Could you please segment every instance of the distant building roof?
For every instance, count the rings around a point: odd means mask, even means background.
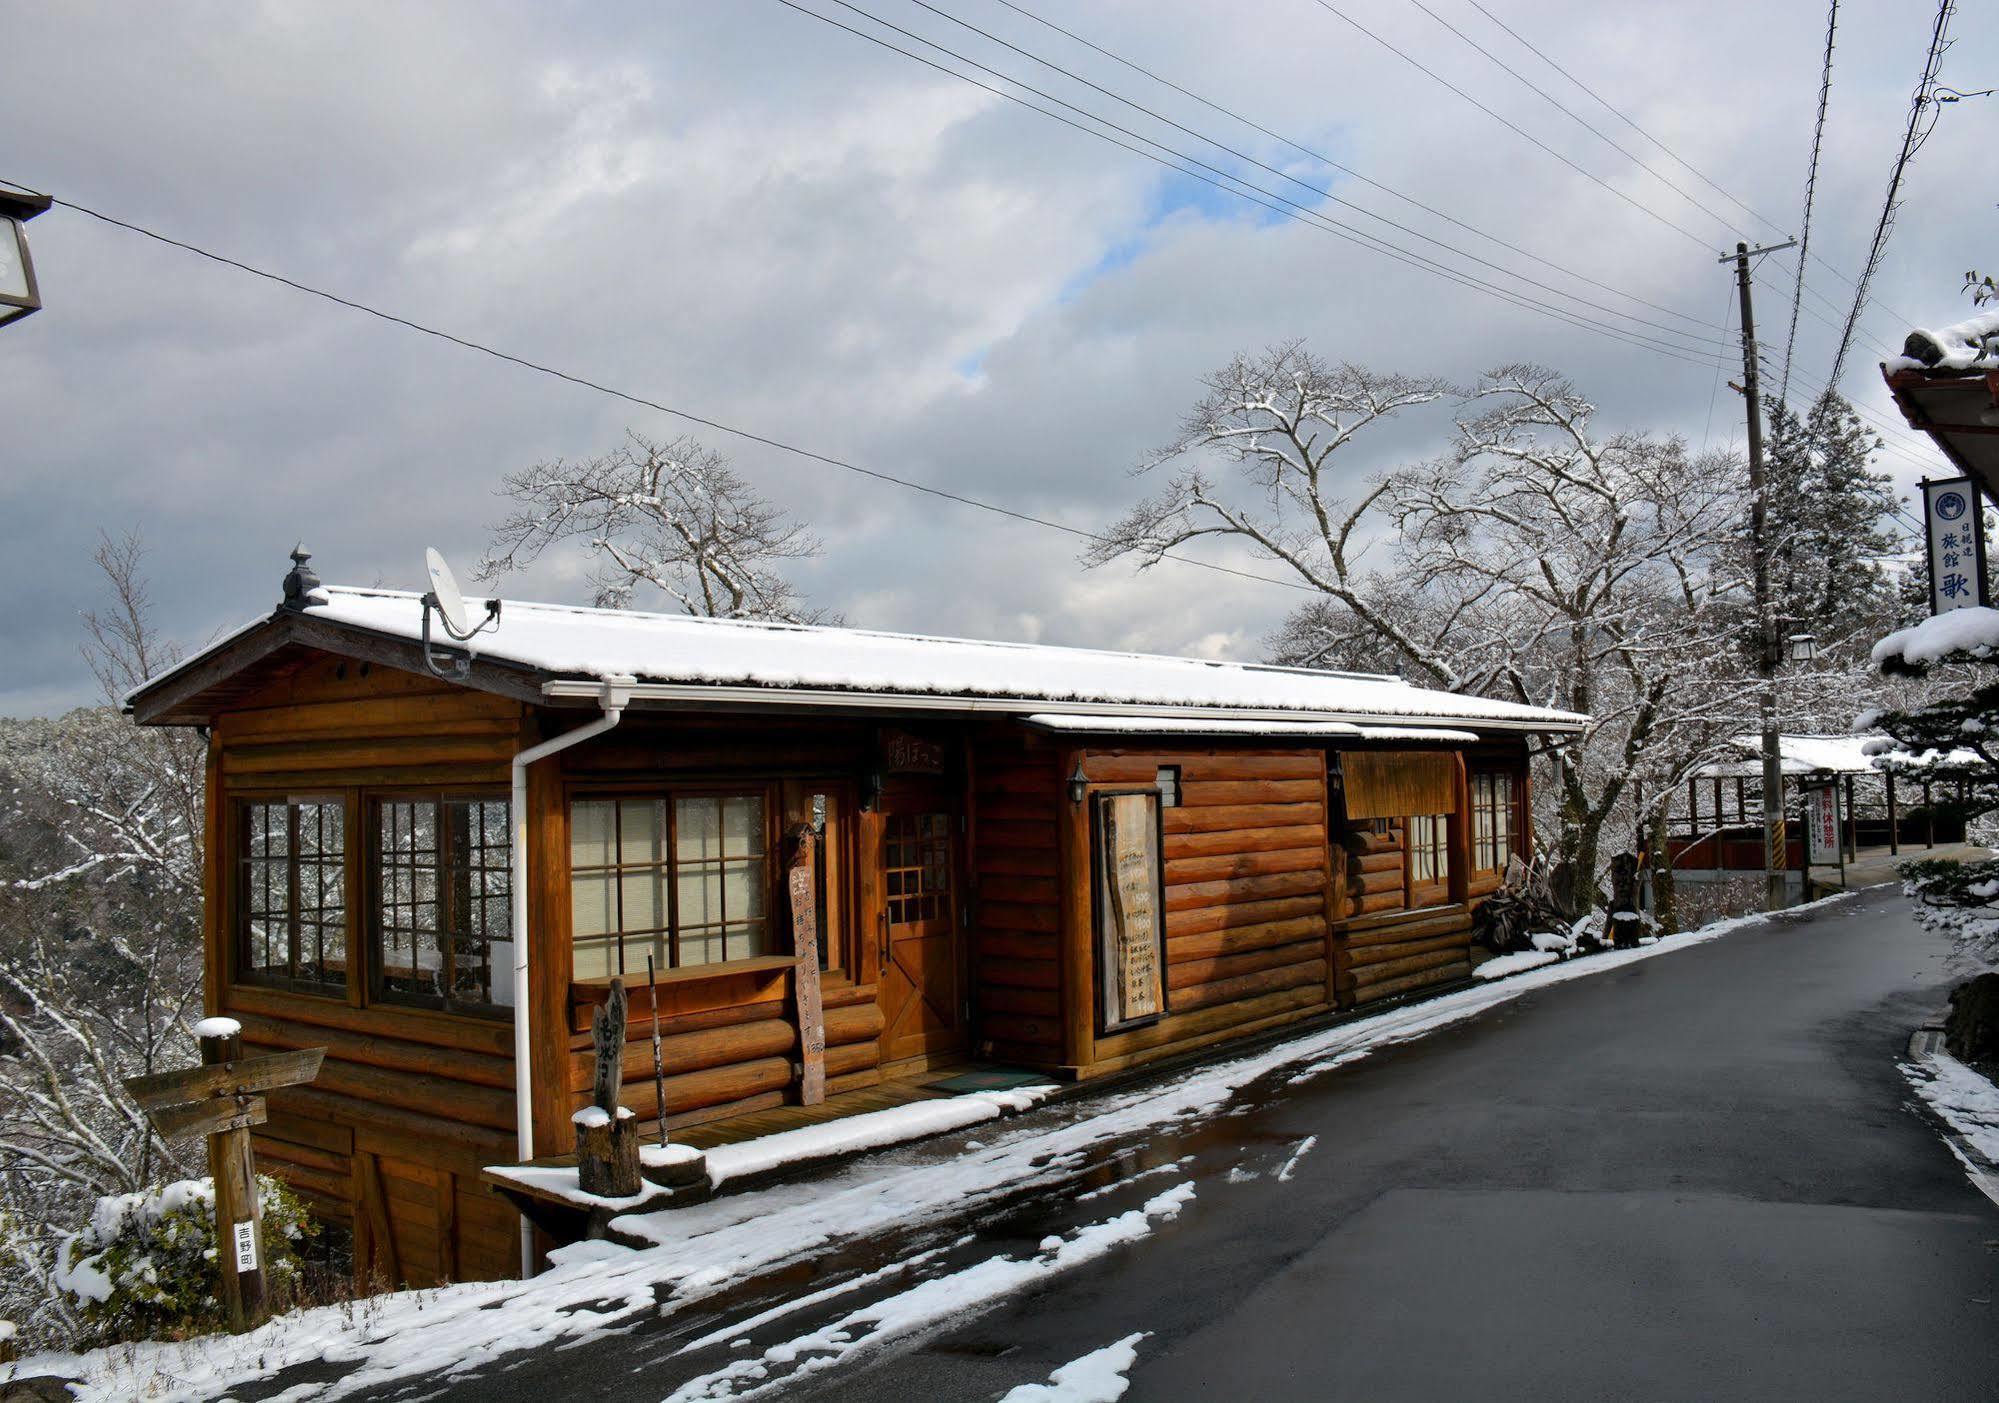
[[[1827,735],[1785,734],[1779,737],[1780,764],[1784,775],[1866,775],[1882,773],[1881,750],[1892,745],[1886,736],[1851,734]],[[1762,743],[1759,735],[1733,736],[1728,743],[1746,756],[1743,760],[1721,761],[1700,768],[1701,778],[1760,777]],[[1899,773],[1948,766],[1976,765],[1983,762],[1970,750],[1956,750],[1945,756],[1932,752],[1897,760],[1892,767]]]
[[[617,676],[636,679],[635,703],[746,705],[792,702],[847,708],[982,711],[1036,716],[1123,715],[1128,721],[1191,716],[1315,722],[1442,722],[1500,731],[1572,731],[1588,721],[1575,713],[1413,686],[1396,677],[1109,651],[921,636],[860,629],[740,621],[507,600],[497,626],[468,645],[478,665],[468,685],[481,686],[480,669],[509,673],[506,690],[543,699],[586,700],[586,685]],[[421,638],[424,612],[419,594],[323,585],[312,590],[304,610],[283,609],[249,624],[132,693],[127,702],[142,721],[198,720],[202,688],[222,685],[233,656],[262,656],[287,638],[307,646],[337,648],[344,637],[391,642],[406,652]]]

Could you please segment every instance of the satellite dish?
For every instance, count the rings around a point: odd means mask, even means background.
[[[448,630],[454,637],[463,638],[469,635],[470,628],[463,595],[448,564],[435,548],[426,548],[425,556],[433,600]]]
[[[499,599],[485,600],[485,617],[475,626],[471,624],[464,597],[449,566],[436,549],[426,548],[426,569],[433,588],[423,596],[422,642],[425,665],[434,675],[447,680],[461,681],[470,673],[471,651],[432,643],[431,616],[433,609],[440,616],[446,634],[462,643],[498,623],[501,607]]]

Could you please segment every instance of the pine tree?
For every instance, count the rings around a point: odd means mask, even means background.
[[[1817,635],[1823,651],[1838,652],[1854,647],[1898,617],[1897,582],[1880,561],[1898,546],[1888,522],[1898,502],[1889,476],[1872,469],[1872,460],[1883,444],[1843,398],[1829,390],[1802,415],[1781,402],[1770,407],[1766,462],[1773,609],[1779,637],[1800,631]]]

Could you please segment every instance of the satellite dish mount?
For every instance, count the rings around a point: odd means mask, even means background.
[[[448,681],[462,681],[470,674],[471,650],[432,641],[432,613],[436,613],[446,635],[461,644],[499,623],[502,602],[495,597],[485,601],[485,615],[476,626],[471,624],[465,600],[448,565],[437,550],[430,548],[426,550],[426,566],[432,588],[422,596],[423,615],[421,643],[425,666],[433,675]]]

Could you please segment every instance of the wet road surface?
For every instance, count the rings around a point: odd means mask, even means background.
[[[988,1400],[1140,1331],[1127,1399],[1977,1399],[1999,1397],[1999,1211],[1969,1185],[1895,1068],[1911,1030],[1940,1010],[1953,973],[1945,942],[1916,928],[1899,896],[1884,892],[1536,992],[1465,1023],[1294,1084],[1284,1072],[1248,1089],[1221,1115],[1128,1145],[971,1222],[937,1222],[749,1286],[722,1302],[518,1363],[444,1393],[492,1400],[772,1396],[837,1400]],[[917,1282],[945,1292],[989,1277],[997,1259],[1048,1257],[1051,1235],[1075,1238],[1185,1182],[1194,1187],[1175,1216],[1155,1212],[1143,1235],[935,1328],[843,1354]],[[840,1330],[831,1349],[788,1345],[826,1328]],[[840,1290],[843,1281],[887,1267],[884,1278]],[[736,1366],[732,1393],[716,1377]]]

